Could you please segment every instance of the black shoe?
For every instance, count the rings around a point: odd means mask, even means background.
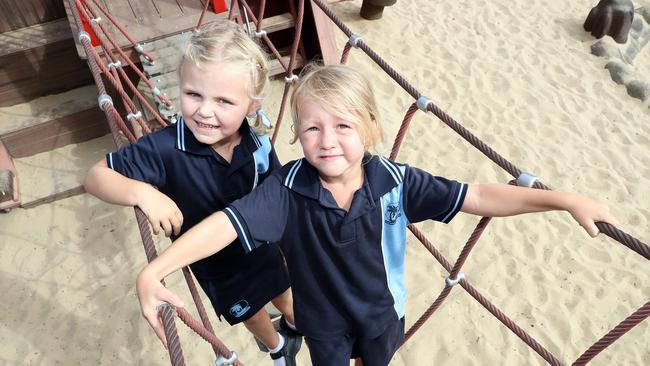
[[[283,336],[285,341],[284,345],[280,351],[274,353],[270,353],[271,358],[275,360],[284,357],[285,359],[286,366],[296,366],[296,362],[295,358],[297,354],[301,347],[302,341],[302,335],[295,333],[291,334],[280,330],[279,333]]]
[[[290,327],[287,322],[284,316],[285,315],[282,315],[278,322],[278,324],[277,329],[287,334],[293,334],[297,335],[302,336],[302,333],[295,329]]]

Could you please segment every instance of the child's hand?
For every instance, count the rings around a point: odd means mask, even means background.
[[[156,235],[162,230],[168,238],[173,234],[178,235],[180,231],[183,221],[182,213],[174,201],[164,194],[160,192],[151,186],[147,185],[142,185],[142,191],[138,195],[138,202],[137,206],[140,207],[147,217],[152,227],[154,234]]]
[[[166,302],[178,308],[184,307],[183,303],[178,296],[173,293],[163,286],[159,280],[147,273],[146,268],[140,274],[137,279],[136,288],[137,295],[140,303],[142,313],[161,341],[166,349],[168,347],[163,325],[158,313],[158,307],[162,302]]]
[[[610,213],[607,207],[598,202],[583,196],[575,194],[572,197],[571,201],[568,206],[567,210],[573,217],[587,232],[592,237],[599,235],[599,230],[595,224],[595,222],[605,222],[615,226],[618,225],[617,221]]]

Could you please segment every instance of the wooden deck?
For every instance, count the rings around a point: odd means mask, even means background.
[[[120,23],[132,38],[139,43],[148,42],[193,29],[197,24],[203,8],[203,2],[199,0],[99,0],[115,20]],[[72,12],[74,0],[64,0],[65,9],[77,46],[78,55],[83,59],[87,58],[83,49],[76,36],[79,31]],[[131,43],[125,38],[119,30],[109,27],[117,42],[134,62],[138,62],[138,54],[130,47]],[[208,11],[205,16],[204,23],[227,19],[228,12],[218,14]],[[108,26],[110,21],[106,20],[104,24]]]

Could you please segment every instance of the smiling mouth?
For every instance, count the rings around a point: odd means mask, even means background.
[[[219,126],[203,123],[196,121],[195,122],[199,128],[208,129],[218,129],[219,127]]]
[[[331,160],[336,158],[340,156],[338,155],[321,155],[320,158],[326,160]]]

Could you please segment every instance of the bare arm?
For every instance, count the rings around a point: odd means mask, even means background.
[[[577,194],[571,193],[550,191],[520,187],[502,184],[479,184],[469,186],[461,211],[468,213],[482,216],[497,217],[511,216],[520,214],[556,210],[567,210],[579,224],[587,231],[590,236],[596,236],[599,232],[594,222],[601,221],[616,225],[616,221],[605,206],[598,202]]]
[[[125,177],[107,166],[106,162],[103,158],[90,169],[84,180],[84,187],[87,192],[106,202],[126,206],[139,206],[148,217],[155,235],[161,230],[169,237],[172,233],[178,234],[182,225],[183,217],[176,204],[168,197],[147,183]]]
[[[164,329],[157,313],[157,306],[162,302],[167,302],[177,307],[182,307],[183,303],[177,296],[163,286],[160,281],[169,274],[181,268],[218,252],[237,238],[237,234],[229,219],[223,212],[218,212],[208,217],[181,236],[166,250],[158,257],[144,268],[137,278],[136,289],[143,314],[165,346],[167,342],[164,333]]]

